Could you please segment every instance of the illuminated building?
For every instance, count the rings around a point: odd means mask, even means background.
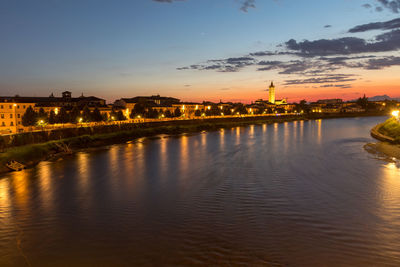
[[[271,84],[269,87],[269,103],[275,104],[275,87],[272,81]]]

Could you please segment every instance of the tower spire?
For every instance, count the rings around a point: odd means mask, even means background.
[[[273,81],[271,81],[271,84],[269,88],[269,102],[273,104],[275,104],[275,87],[273,83]]]

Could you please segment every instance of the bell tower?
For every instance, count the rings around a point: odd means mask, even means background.
[[[271,84],[269,87],[269,101],[270,103],[275,104],[275,87],[272,81]]]

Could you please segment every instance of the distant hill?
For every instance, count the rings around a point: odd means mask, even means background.
[[[390,96],[386,95],[380,95],[378,96],[368,97],[368,100],[371,101],[378,101],[391,100],[395,100],[400,101],[400,98],[391,98]],[[358,99],[353,100],[355,101]]]
[[[379,95],[381,96],[368,97],[368,100],[371,101],[377,101],[392,100],[398,100],[390,97],[391,96],[385,95]]]

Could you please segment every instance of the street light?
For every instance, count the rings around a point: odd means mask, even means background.
[[[40,120],[39,119],[38,124],[42,129],[43,132],[44,120]]]
[[[395,110],[392,112],[392,116],[396,118],[398,121],[399,119],[400,111],[399,110]]]

